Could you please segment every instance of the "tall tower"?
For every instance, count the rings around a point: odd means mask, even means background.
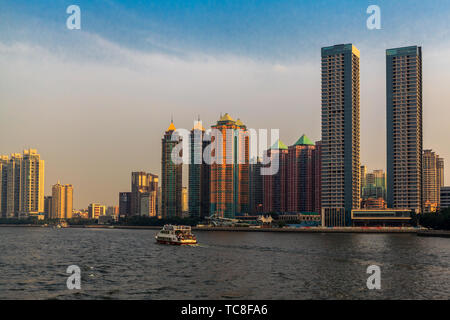
[[[51,213],[50,217],[53,219],[68,219],[72,218],[73,208],[73,185],[62,185],[58,180],[58,183],[52,186],[52,196]]]
[[[237,215],[249,212],[249,138],[247,128],[239,119],[235,122],[227,113],[220,118],[216,125],[212,126],[213,131],[211,139],[212,151],[212,157],[218,160],[211,163],[211,213],[225,218],[233,218]],[[216,137],[214,131],[218,133]]]
[[[387,203],[388,207],[396,209],[409,209],[414,210],[418,213],[422,212],[423,207],[422,190],[422,150],[423,146],[422,125],[422,48],[417,46],[411,46],[386,50],[386,72],[387,120]]]
[[[25,215],[43,213],[44,211],[44,161],[40,159],[40,156],[35,149],[31,149],[27,150],[24,150],[23,155],[22,164],[21,187],[21,206],[20,213]]]
[[[162,158],[161,197],[162,195],[161,208],[162,218],[181,217],[182,211],[182,164],[175,164],[172,159],[172,151],[182,139],[178,138],[172,141],[172,136],[176,129],[172,120],[162,139]]]
[[[156,214],[157,191],[158,187],[158,176],[154,174],[143,172],[132,172],[131,179],[131,190],[130,207],[130,211],[129,215],[146,215],[155,216]],[[141,205],[142,202],[145,202],[145,210],[142,210]],[[143,197],[146,199],[141,199]]]
[[[350,218],[351,210],[360,207],[360,72],[359,68],[360,60],[359,50],[350,43],[321,48],[322,62],[322,162],[321,179],[322,191],[321,201],[322,213],[322,223],[326,226],[337,226],[350,225]]]
[[[281,140],[277,140],[267,152],[267,156],[270,161],[268,167],[274,161],[275,157],[278,157],[278,171],[273,174],[263,175],[263,190],[264,194],[263,199],[263,211],[266,213],[282,213],[288,211],[288,155],[289,153],[288,148]]]
[[[210,215],[210,164],[205,161],[203,155],[206,148],[210,142],[200,120],[195,122],[195,124],[190,133],[190,153],[189,176],[188,201],[189,213],[191,217],[198,217],[202,218]]]
[[[316,212],[316,201],[315,201],[317,185],[321,182],[316,180],[315,161],[316,146],[306,135],[302,135],[295,144],[289,147],[288,158],[288,200],[287,211],[292,212]]]
[[[6,217],[10,218],[19,217],[19,213],[21,206],[21,198],[20,193],[22,188],[21,187],[22,161],[22,157],[20,153],[11,154],[7,167],[6,179],[7,189]]]
[[[440,207],[440,189],[443,183],[441,180],[443,177],[443,159],[439,157],[436,153],[431,150],[423,150],[423,193],[424,211],[434,211]]]
[[[0,218],[2,217],[6,217],[7,199],[7,169],[9,158],[8,156],[0,156]]]
[[[263,205],[264,199],[263,201],[264,196],[263,191],[264,177],[261,173],[261,169],[263,165],[260,158],[257,157],[255,163],[251,163],[249,166],[249,214],[254,215],[263,212]]]

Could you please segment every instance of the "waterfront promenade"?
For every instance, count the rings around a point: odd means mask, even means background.
[[[388,227],[336,227],[332,228],[324,227],[314,227],[292,228],[287,227],[279,228],[266,228],[244,227],[209,227],[192,227],[192,231],[201,231],[244,232],[277,232],[300,233],[417,233],[423,229],[408,227],[404,228]],[[143,229],[158,230],[162,228],[162,226],[135,226],[113,225],[70,225],[69,228],[91,228],[114,229]],[[51,226],[21,224],[14,225],[12,224],[0,224],[0,227],[53,227]]]

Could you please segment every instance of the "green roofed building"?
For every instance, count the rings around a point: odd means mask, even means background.
[[[296,142],[296,143],[288,148],[287,185],[288,197],[287,212],[320,212],[320,143],[316,146],[306,135],[302,135]]]

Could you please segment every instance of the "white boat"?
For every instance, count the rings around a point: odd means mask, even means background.
[[[196,236],[192,234],[190,226],[164,225],[163,229],[159,231],[155,238],[157,243],[168,244],[180,245],[189,244],[189,245],[193,244],[197,244]]]

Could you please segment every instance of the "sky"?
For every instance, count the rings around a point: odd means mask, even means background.
[[[177,128],[191,129],[198,115],[206,128],[215,123],[222,113],[228,112],[234,119],[239,118],[250,128],[280,129],[280,139],[290,146],[304,133],[313,141],[320,140],[320,47],[352,42],[361,52],[361,161],[369,170],[386,168],[386,136],[385,49],[419,44],[423,48],[424,148],[435,150],[442,158],[450,159],[449,126],[450,108],[450,2],[446,0],[417,0],[375,1],[352,0],[268,1],[187,1],[115,1],[111,0],[69,1],[54,0],[42,1],[0,0],[0,154],[16,153],[28,148],[36,148],[46,162],[45,195],[51,194],[51,186],[57,182],[74,185],[74,208],[85,208],[92,202],[118,206],[118,192],[130,191],[131,171],[144,171],[161,174],[161,138],[168,126],[172,115]],[[70,30],[66,27],[67,7],[74,4],[81,9],[81,30]],[[379,5],[381,12],[381,29],[369,30],[366,25],[368,5]],[[446,185],[450,185],[450,174],[446,174]],[[183,184],[187,185],[185,166]]]

